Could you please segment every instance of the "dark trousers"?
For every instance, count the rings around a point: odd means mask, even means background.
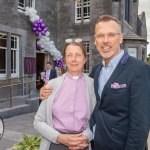
[[[68,147],[62,144],[57,144],[51,143],[50,146],[49,150],[69,150]],[[82,149],[85,150],[89,150],[89,148],[84,148],[86,149]]]
[[[60,144],[56,144],[52,143],[51,142],[49,150],[68,150],[68,147],[64,145]]]

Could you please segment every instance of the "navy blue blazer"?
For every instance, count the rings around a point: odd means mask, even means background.
[[[94,67],[89,77],[94,77],[94,85],[97,103],[91,117],[91,127],[96,123],[96,127],[94,141],[94,150],[146,150],[147,140],[150,124],[149,126],[150,120],[150,84],[148,72],[148,67],[145,63],[130,56],[125,52],[119,63],[111,76],[104,87],[102,94],[100,99],[98,92],[98,79],[100,71],[102,67],[102,63],[100,63]]]
[[[53,79],[57,77],[56,71],[52,69],[51,69],[50,73],[49,80]]]
[[[57,74],[55,70],[51,69],[50,72],[49,80],[53,79],[57,77]],[[45,69],[45,73],[46,75],[46,71]]]

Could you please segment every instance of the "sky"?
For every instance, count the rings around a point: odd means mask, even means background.
[[[150,0],[139,0],[139,13],[140,15],[142,11],[145,11],[146,17],[147,31],[148,36],[147,37],[148,42],[150,43],[150,3],[149,5],[150,1]],[[147,49],[148,50],[147,53],[148,55],[150,52],[150,44],[148,44]]]

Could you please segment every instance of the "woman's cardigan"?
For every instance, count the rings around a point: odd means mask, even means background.
[[[53,102],[57,92],[61,86],[65,78],[66,74],[66,73],[61,76],[57,78],[50,80],[48,84],[49,84],[49,86],[53,88],[53,91],[51,95],[45,100],[43,100],[39,107],[39,108],[36,115],[35,114],[34,127],[42,136],[42,139],[40,145],[40,150],[49,150],[50,143],[52,142],[58,144],[56,140],[57,140],[57,137],[60,133],[53,128],[52,121],[52,108]],[[84,74],[84,76],[86,84],[86,88],[88,103],[89,114],[88,117],[90,120],[90,117],[94,108],[96,101],[94,90],[94,88],[93,79]],[[93,137],[92,133],[89,127],[89,121],[88,124],[86,128],[82,133],[84,135],[88,138],[89,141],[91,141]],[[65,91],[68,92],[70,91]]]

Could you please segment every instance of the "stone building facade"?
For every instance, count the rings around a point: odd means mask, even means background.
[[[13,77],[26,77],[31,76],[31,78],[36,79],[39,74],[39,70],[44,69],[45,63],[53,58],[51,56],[48,52],[42,52],[36,49],[36,38],[32,30],[31,22],[30,22],[28,17],[24,13],[26,6],[33,7],[37,10],[38,15],[45,20],[47,26],[50,33],[50,39],[53,40],[58,50],[62,51],[65,39],[70,38],[81,38],[84,42],[87,49],[87,53],[89,58],[87,63],[84,69],[86,73],[90,72],[94,64],[95,64],[100,60],[100,56],[97,52],[94,45],[93,41],[94,27],[98,16],[104,14],[109,14],[114,16],[118,18],[121,22],[122,27],[124,35],[124,42],[121,47],[125,49],[133,56],[146,62],[147,50],[146,45],[148,44],[147,39],[146,21],[144,12],[138,16],[138,6],[139,0],[81,0],[78,4],[73,0],[0,0],[0,7],[1,5],[0,14],[0,80],[0,85],[5,85],[7,80],[3,81],[3,79]],[[32,66],[36,64],[36,71],[34,67],[28,72],[25,71],[25,61],[31,61]],[[22,93],[23,87],[17,86],[14,89],[16,95]],[[2,90],[0,88],[0,93]]]

